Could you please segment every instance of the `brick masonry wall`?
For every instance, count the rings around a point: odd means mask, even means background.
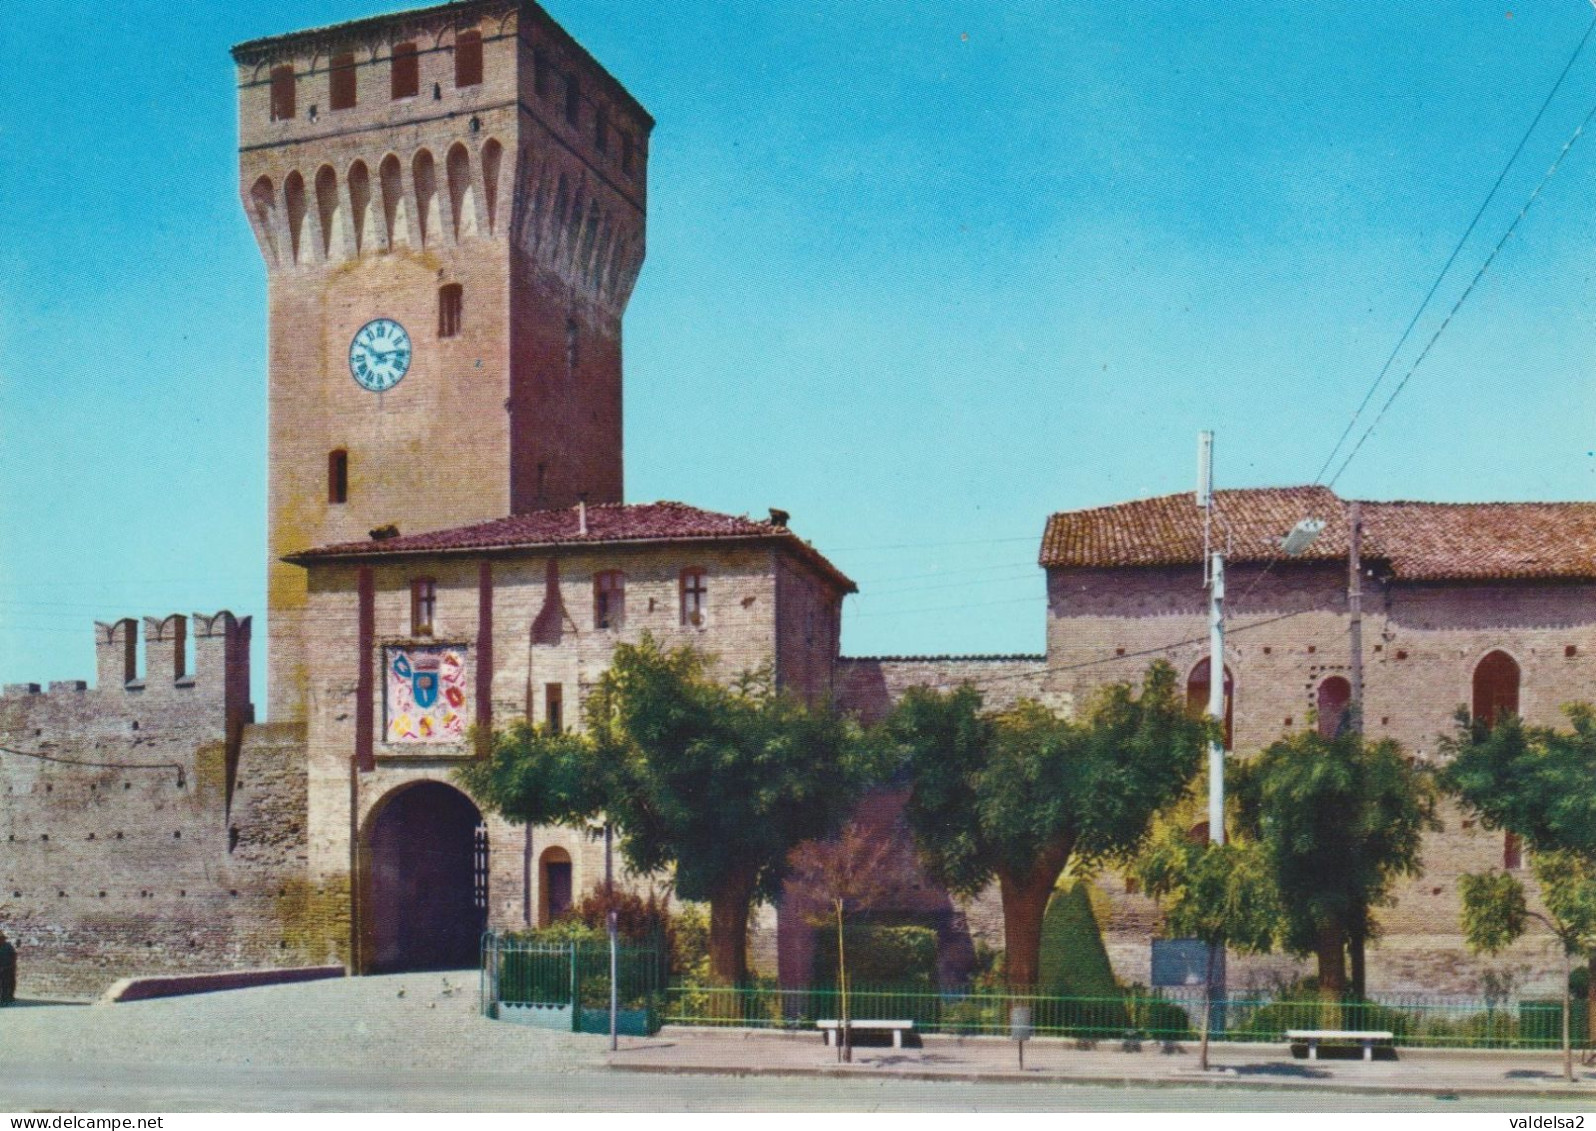
[[[617,643],[639,641],[646,631],[667,648],[689,642],[714,657],[712,672],[723,680],[777,662],[777,558],[786,556],[765,546],[708,543],[562,550],[556,555],[535,552],[493,556],[493,721],[498,728],[522,717],[547,722],[548,684],[561,685],[565,726],[579,727],[584,696],[607,668]],[[331,889],[352,883],[352,850],[388,797],[419,780],[452,783],[452,772],[473,753],[469,744],[386,744],[382,702],[383,647],[398,645],[449,644],[464,647],[471,686],[465,702],[474,704],[479,615],[479,564],[476,559],[442,558],[375,565],[376,768],[353,778],[358,656],[356,567],[332,563],[311,569],[307,649],[313,675],[309,685],[309,872],[312,888]],[[489,816],[489,926],[517,929],[537,920],[543,898],[541,861],[549,847],[562,847],[572,858],[573,890],[578,896],[603,882],[603,843],[577,830],[535,827],[528,850],[526,830]],[[594,576],[616,568],[626,575],[624,624],[608,629],[595,627]],[[680,624],[679,578],[688,566],[707,570],[708,607],[702,627]],[[436,579],[436,609],[430,638],[411,637],[410,581],[418,576]],[[751,948],[756,960],[771,968],[775,954],[773,917],[765,914]],[[832,649],[822,659],[800,659],[804,671],[830,665],[836,637],[816,639],[814,647]],[[350,813],[351,788],[356,791],[358,810]],[[644,887],[653,881],[618,875]]]
[[[438,529],[530,509],[622,499],[620,320],[643,260],[648,117],[613,79],[535,6],[490,1],[280,37],[236,49],[240,115],[240,194],[269,274],[269,714],[279,722],[304,717],[304,572],[280,562],[283,555],[397,523],[406,532]],[[358,328],[378,316],[400,321],[414,345],[408,374],[392,389],[373,395],[350,379],[347,352]],[[392,44],[409,40],[418,46],[419,90],[415,97],[391,98]],[[482,38],[483,82],[457,88],[453,57],[458,36],[469,29]],[[355,106],[331,110],[328,60],[343,50],[354,54]],[[295,115],[272,121],[269,98],[271,69],[286,65],[296,71]],[[447,283],[463,287],[463,317],[454,337],[440,335],[439,289]],[[348,501],[330,502],[327,481],[329,452],[348,452]],[[565,95],[569,79],[579,94],[569,109]]]
[[[1474,668],[1492,650],[1506,650],[1521,666],[1520,712],[1533,724],[1567,725],[1558,708],[1567,701],[1596,698],[1596,586],[1581,584],[1404,584],[1371,578],[1364,586],[1365,724],[1370,738],[1393,738],[1428,760],[1437,760],[1439,739],[1452,731],[1454,711],[1470,703]],[[1282,563],[1261,580],[1255,567],[1230,570],[1226,662],[1234,683],[1234,740],[1238,757],[1248,757],[1285,733],[1311,725],[1319,683],[1349,670],[1344,567]],[[1183,679],[1207,653],[1205,599],[1198,567],[1185,569],[1053,570],[1049,573],[1048,647],[1051,685],[1061,694],[1083,695],[1102,682],[1139,678],[1150,658],[1115,655],[1162,648]],[[1503,841],[1448,806],[1443,809],[1444,832],[1426,838],[1423,876],[1396,885],[1393,905],[1379,912],[1384,938],[1369,949],[1369,987],[1382,990],[1475,991],[1485,969],[1510,970],[1526,987],[1554,987],[1561,963],[1545,937],[1531,937],[1496,960],[1470,956],[1461,943],[1457,877],[1503,864]],[[1117,876],[1102,878],[1114,906],[1107,942],[1121,978],[1147,981],[1150,939],[1157,930],[1157,909],[1140,896],[1127,896]],[[1241,981],[1308,967],[1279,959],[1235,964],[1233,976]],[[1248,624],[1289,613],[1292,617],[1249,630]]]
[[[294,909],[294,896],[304,886],[304,747],[302,730],[228,725],[228,673],[247,672],[247,659],[217,636],[191,640],[193,674],[176,675],[171,653],[156,653],[145,678],[127,680],[110,658],[121,659],[120,624],[101,628],[101,684],[59,683],[40,693],[31,685],[9,688],[0,700],[0,745],[88,766],[0,753],[0,837],[0,925],[18,942],[22,996],[92,997],[120,977],[307,963],[310,959]]]

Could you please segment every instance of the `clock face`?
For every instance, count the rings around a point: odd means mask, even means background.
[[[370,391],[382,392],[392,388],[405,376],[410,364],[412,345],[405,328],[392,319],[378,318],[369,322],[358,331],[351,342],[349,360],[351,376],[360,386]]]

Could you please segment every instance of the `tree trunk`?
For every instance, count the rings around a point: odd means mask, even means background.
[[[998,872],[1005,931],[1006,977],[1011,991],[1033,992],[1039,987],[1040,946],[1042,927],[1048,902],[1072,848],[1072,842],[1050,845],[1040,854],[1029,871],[1021,876],[1005,869]]]
[[[712,979],[718,984],[740,987],[747,983],[747,926],[754,888],[754,876],[747,870],[740,870],[731,875],[711,897],[709,950]]]
[[[1592,954],[1588,960],[1587,969],[1588,973],[1587,988],[1587,1030],[1586,1037],[1588,1049],[1596,1050],[1596,954]]]
[[[1317,958],[1319,989],[1322,1006],[1321,1027],[1336,1029],[1341,1027],[1341,1003],[1347,989],[1346,968],[1346,933],[1340,923],[1321,926],[1316,942],[1315,950]]]
[[[1350,987],[1353,997],[1360,1001],[1366,999],[1366,942],[1364,924],[1360,921],[1354,923],[1349,933],[1347,946],[1350,969]],[[1361,909],[1356,914],[1361,921],[1364,914]]]
[[[1206,944],[1208,949],[1204,985],[1200,1041],[1199,1070],[1206,1073],[1209,1068],[1209,1046],[1212,1011],[1212,1003],[1217,953],[1224,944],[1222,940],[1216,943]]]

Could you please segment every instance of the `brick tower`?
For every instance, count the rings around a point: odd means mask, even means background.
[[[622,500],[621,320],[644,256],[647,147],[653,119],[622,87],[532,0],[465,1],[243,43],[233,49],[240,99],[240,195],[269,271],[269,711],[278,722],[303,716],[306,571],[280,562],[285,554],[392,525],[412,534],[547,507]]]

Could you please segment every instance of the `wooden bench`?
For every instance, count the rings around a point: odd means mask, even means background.
[[[855,1020],[849,1022],[849,1029],[854,1032],[865,1031],[878,1032],[891,1031],[893,1048],[902,1048],[904,1033],[913,1031],[915,1023],[911,1020]],[[816,1021],[817,1028],[822,1031],[827,1047],[833,1046],[840,1039],[839,1034],[841,1027],[840,1021],[833,1019],[825,1019]]]
[[[1361,1043],[1364,1061],[1371,1061],[1375,1043],[1391,1044],[1395,1035],[1389,1031],[1322,1030],[1286,1030],[1287,1041],[1294,1045],[1300,1043],[1306,1044],[1308,1059],[1317,1060],[1318,1045],[1323,1042]]]

